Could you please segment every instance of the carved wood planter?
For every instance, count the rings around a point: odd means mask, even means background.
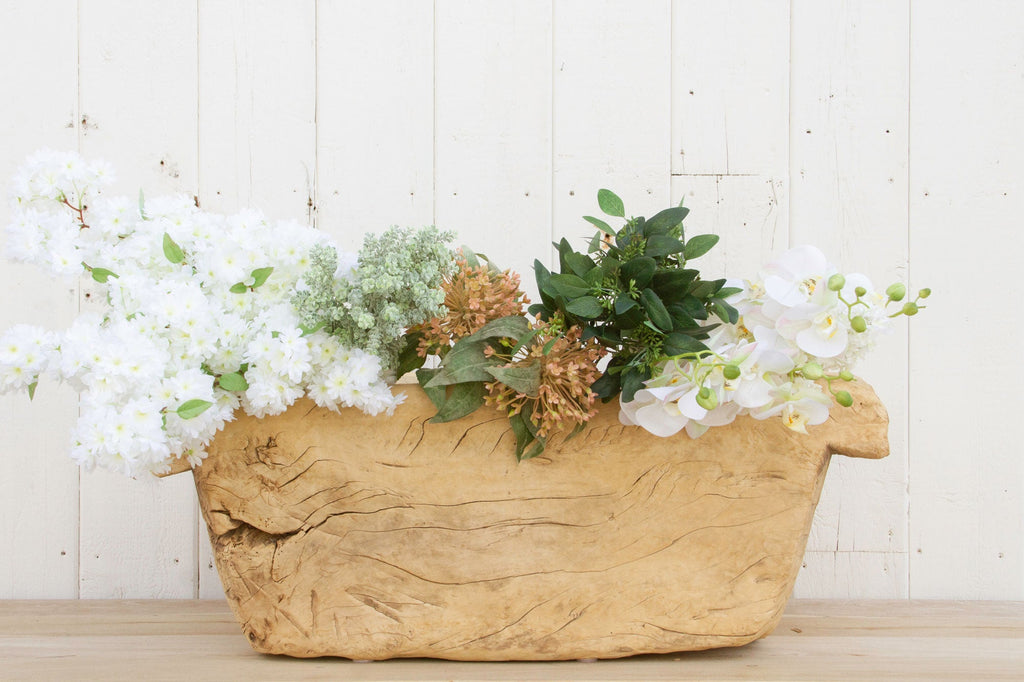
[[[364,659],[421,656],[465,660],[563,659],[622,656],[742,645],[771,633],[782,614],[797,574],[831,453],[874,458],[887,455],[887,416],[869,386],[856,384],[853,409],[833,408],[831,420],[805,436],[785,429],[779,421],[743,419],[693,440],[683,435],[664,440],[618,422],[616,404],[607,405],[580,436],[536,459],[516,464],[508,421],[486,408],[452,424],[429,424],[434,409],[417,386],[402,387],[409,396],[393,417],[368,417],[352,409],[336,414],[302,401],[278,417],[259,419],[243,416],[217,437],[207,461],[193,472],[228,600],[252,646],[258,651],[304,657],[327,655]]]

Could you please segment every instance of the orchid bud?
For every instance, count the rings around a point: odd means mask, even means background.
[[[907,302],[902,308],[902,312],[904,315],[911,316],[916,315],[919,309],[916,303],[911,302]]]
[[[726,379],[731,380],[738,379],[741,375],[741,370],[737,365],[733,364],[727,364],[723,369],[723,375]]]
[[[922,299],[926,299],[930,296],[931,292],[930,288],[922,288],[918,293],[918,297]]]
[[[895,283],[886,288],[886,293],[891,301],[900,301],[906,296],[906,287],[900,283]]]
[[[717,396],[707,387],[702,387],[699,391],[696,400],[697,404],[701,407],[707,410],[711,410],[718,406]]]
[[[855,288],[855,293],[858,298],[865,296],[867,292],[866,288],[862,286],[859,286]]]
[[[853,403],[853,399],[851,395],[848,391],[843,390],[837,391],[834,395],[836,402],[845,407],[850,407]]]
[[[823,369],[819,363],[813,362],[808,362],[801,368],[801,372],[804,377],[813,381],[822,378],[823,374]]]
[[[844,381],[854,381],[854,376],[848,369],[843,369],[839,374],[839,378]]]
[[[863,316],[857,316],[851,319],[851,326],[854,331],[858,333],[862,333],[866,331],[867,327],[867,322]]]
[[[827,283],[827,288],[832,291],[841,291],[846,282],[845,277],[841,274],[837,273],[830,277]]]

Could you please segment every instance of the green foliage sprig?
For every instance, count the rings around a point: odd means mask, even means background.
[[[719,323],[711,321],[711,315],[734,324],[738,319],[738,312],[724,300],[740,290],[725,287],[726,279],[703,281],[698,270],[687,267],[688,262],[706,254],[718,241],[717,235],[697,235],[686,240],[682,223],[690,210],[681,205],[663,210],[650,218],[634,217],[626,219],[622,199],[605,188],[598,192],[598,205],[607,216],[626,220],[617,231],[602,219],[586,215],[584,219],[598,228],[586,253],[577,252],[564,237],[556,246],[559,254],[559,274],[551,273],[538,259],[534,265],[541,302],[530,307],[530,311],[545,321],[560,313],[568,324],[583,327],[583,339],[595,338],[612,353],[605,373],[592,386],[593,391],[606,402],[621,392],[628,402],[651,376],[656,366],[666,358],[708,351],[703,341]]]

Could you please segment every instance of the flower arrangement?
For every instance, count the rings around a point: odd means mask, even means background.
[[[42,375],[69,383],[82,393],[81,414],[72,437],[71,456],[83,467],[101,466],[131,474],[166,471],[175,456],[199,466],[211,439],[239,408],[256,417],[280,413],[303,395],[332,410],[353,406],[371,414],[390,413],[404,398],[391,385],[410,370],[439,410],[435,421],[451,421],[488,405],[508,415],[520,460],[538,455],[555,434],[573,435],[584,428],[598,401],[619,398],[621,420],[665,437],[685,430],[693,438],[744,413],[757,419],[778,418],[797,432],[825,421],[832,403],[852,403],[841,383],[853,380],[852,367],[897,316],[915,315],[930,292],[924,288],[910,301],[902,283],[877,292],[864,275],[839,273],[816,248],[805,246],[786,252],[749,281],[706,280],[690,265],[718,242],[716,235],[684,236],[685,206],[671,207],[652,216],[627,218],[622,200],[607,189],[597,194],[605,216],[625,221],[618,230],[599,218],[585,217],[597,230],[585,254],[560,241],[558,273],[534,263],[540,301],[529,306],[517,276],[467,248],[452,250],[453,235],[430,227],[414,230],[395,227],[366,239],[358,254],[342,253],[315,229],[293,222],[270,223],[253,210],[226,217],[202,211],[187,196],[132,200],[104,195],[112,169],[70,153],[42,151],[29,158],[14,180],[7,255],[69,277],[87,273],[104,289],[107,311],[81,314],[63,334],[19,324],[0,336],[0,391],[24,390],[33,397]]]

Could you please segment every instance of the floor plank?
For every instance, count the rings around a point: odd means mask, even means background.
[[[322,680],[690,680],[961,680],[965,679],[1018,680],[1024,677],[1024,602],[792,601],[779,627],[770,637],[742,648],[592,662],[520,663],[465,663],[420,659],[362,663],[339,659],[295,659],[257,654],[249,648],[225,603],[220,601],[0,601],[0,680],[94,679],[111,680]]]

